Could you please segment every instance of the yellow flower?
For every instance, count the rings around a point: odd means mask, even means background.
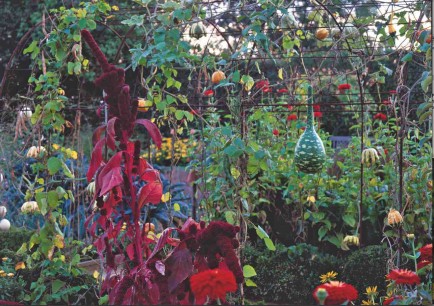
[[[343,240],[343,244],[344,243],[347,245],[352,245],[359,246],[359,240],[358,236],[351,235],[347,235]]]
[[[365,294],[369,297],[374,297],[378,295],[377,288],[377,286],[371,286],[373,287],[368,287],[366,288],[366,292]]]
[[[374,301],[368,300],[362,300],[362,304],[360,305],[376,305],[376,303],[372,302]]]
[[[7,276],[9,277],[13,277],[14,275],[14,273],[8,273]]]
[[[331,271],[325,274],[321,275],[320,278],[321,283],[325,283],[329,281],[334,280],[338,274],[337,272]]]
[[[60,147],[58,144],[52,144],[53,149],[58,150]]]
[[[119,11],[119,7],[115,5],[114,5],[111,7],[113,11]]]
[[[316,200],[314,196],[308,196],[307,201],[313,203],[315,203]]]
[[[21,269],[25,269],[25,267],[26,267],[24,262],[21,261],[19,262],[15,265],[15,271],[17,271]]]
[[[8,260],[8,257],[4,257],[3,256],[2,261],[4,261]]]
[[[77,152],[72,150],[70,153],[70,156],[71,158],[76,160],[78,157],[78,153]]]

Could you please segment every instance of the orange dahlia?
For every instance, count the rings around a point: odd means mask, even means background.
[[[394,269],[387,275],[386,276],[387,279],[395,281],[396,284],[404,284],[409,285],[418,284],[420,283],[420,279],[418,275],[412,271],[411,271],[407,269]]]
[[[208,270],[198,273],[194,275],[190,278],[190,283],[191,289],[195,296],[197,303],[198,300],[205,301],[207,296],[212,300],[220,299],[224,301],[227,293],[230,292],[234,292],[237,290],[237,286],[234,274],[230,270],[222,269],[214,269],[212,270]]]
[[[351,285],[343,282],[335,281],[330,281],[330,282],[317,286],[314,291],[313,296],[317,302],[320,302],[318,298],[317,292],[325,290],[327,292],[327,296],[325,299],[325,305],[340,305],[348,301],[353,301],[357,299],[358,293],[356,289]]]

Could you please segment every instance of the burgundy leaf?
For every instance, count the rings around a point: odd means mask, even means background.
[[[126,247],[126,251],[128,256],[130,260],[133,260],[134,258],[134,245],[135,244],[131,243]]]
[[[159,260],[155,262],[155,267],[158,272],[162,275],[164,276],[165,274],[165,267],[164,263]]]
[[[144,126],[147,130],[150,136],[158,148],[161,148],[162,141],[162,137],[160,132],[158,128],[154,123],[149,120],[145,119],[137,119],[136,122],[136,124],[140,124]]]
[[[122,152],[118,152],[113,156],[110,159],[107,163],[101,170],[98,174],[97,176],[96,183],[96,191],[100,190],[102,187],[104,183],[104,178],[108,172],[110,172],[113,168],[117,168],[120,167],[122,159]],[[99,193],[99,195],[103,195],[103,193]]]
[[[141,174],[141,179],[148,182],[155,181],[160,179],[160,174],[158,170],[152,169],[148,169],[144,171],[143,174]],[[142,172],[138,172],[140,173]]]
[[[111,118],[107,123],[107,131],[108,135],[109,135],[114,138],[115,136],[115,127],[116,121],[119,119],[115,117]]]
[[[111,190],[115,187],[118,186],[123,183],[122,172],[121,167],[115,167],[106,173],[102,179],[102,183],[101,190],[99,194],[101,196],[105,194]]]
[[[161,181],[157,180],[158,181],[153,181],[148,183],[140,189],[138,199],[138,203],[140,209],[144,204],[150,203],[153,204],[159,204],[161,200],[163,188]]]
[[[193,256],[189,249],[186,247],[185,243],[181,243],[178,247],[176,247],[166,260],[165,262],[167,269],[171,271],[171,273],[168,277],[168,286],[169,292],[173,292],[179,284],[183,282],[186,278],[190,276],[193,271]]]
[[[90,165],[87,174],[87,180],[89,183],[92,179],[95,173],[101,165],[102,160],[103,162],[102,153],[102,149],[106,142],[107,141],[103,138],[98,141],[95,146],[92,152]]]
[[[103,132],[104,131],[106,126],[104,125],[97,127],[93,134],[92,139],[92,143],[95,147],[95,145],[101,138],[101,136]]]
[[[156,245],[153,250],[152,254],[149,256],[148,261],[152,258],[166,245],[167,241],[170,237],[171,232],[175,229],[173,228],[166,228],[161,234],[159,239],[158,240]]]

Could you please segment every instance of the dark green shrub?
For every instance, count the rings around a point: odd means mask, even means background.
[[[342,273],[340,279],[341,280],[353,285],[359,292],[359,301],[363,298],[367,298],[363,294],[367,286],[378,286],[377,290],[380,292],[380,296],[385,294],[386,285],[385,276],[387,273],[387,266],[388,256],[386,247],[381,245],[371,245],[355,251],[346,258]]]
[[[33,232],[22,228],[11,227],[10,231],[4,232],[0,231],[0,251],[4,249],[8,249],[12,251],[16,251],[21,247],[24,242],[28,242]]]
[[[263,248],[255,248],[251,246],[246,247],[244,253],[244,264],[251,264],[255,269],[258,275],[251,279],[259,286],[257,287],[246,287],[246,295],[249,299],[262,300],[269,302],[311,305],[315,304],[312,294],[313,289],[320,284],[319,276],[330,271],[340,271],[341,261],[335,256],[322,253],[315,247],[304,243],[289,247],[281,245],[276,246],[277,250],[273,252]]]

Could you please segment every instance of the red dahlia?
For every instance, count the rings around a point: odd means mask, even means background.
[[[257,89],[261,89],[269,87],[269,81],[267,80],[262,80],[258,81],[255,85],[256,90]]]
[[[374,120],[387,121],[387,116],[385,114],[381,113],[377,113],[373,118]]]
[[[357,299],[358,293],[356,289],[351,285],[343,282],[335,281],[330,281],[330,282],[317,286],[313,292],[313,296],[318,303],[317,292],[320,289],[325,289],[327,292],[327,296],[325,300],[325,305],[340,305],[348,301],[353,301]]]
[[[432,243],[430,244],[428,244],[420,248],[420,255],[419,259],[422,261],[427,261],[432,262]]]
[[[234,275],[230,270],[222,269],[215,269],[211,270],[207,270],[193,275],[190,279],[190,285],[191,289],[195,296],[196,300],[205,301],[207,296],[212,300],[221,299],[219,300],[224,301],[227,293],[230,292],[234,292],[237,290],[237,286],[236,281]]]
[[[287,116],[287,120],[289,121],[296,120],[297,119],[297,115],[295,114],[291,114]]]
[[[351,89],[351,85],[346,83],[338,85],[338,90],[342,91]]]
[[[404,284],[409,285],[418,284],[420,283],[420,279],[418,275],[412,271],[411,271],[407,269],[394,269],[387,275],[386,276],[387,279],[395,281],[396,284]]]
[[[205,90],[203,94],[204,94],[205,97],[209,97],[214,95],[214,91],[211,89],[207,89],[209,90]]]

